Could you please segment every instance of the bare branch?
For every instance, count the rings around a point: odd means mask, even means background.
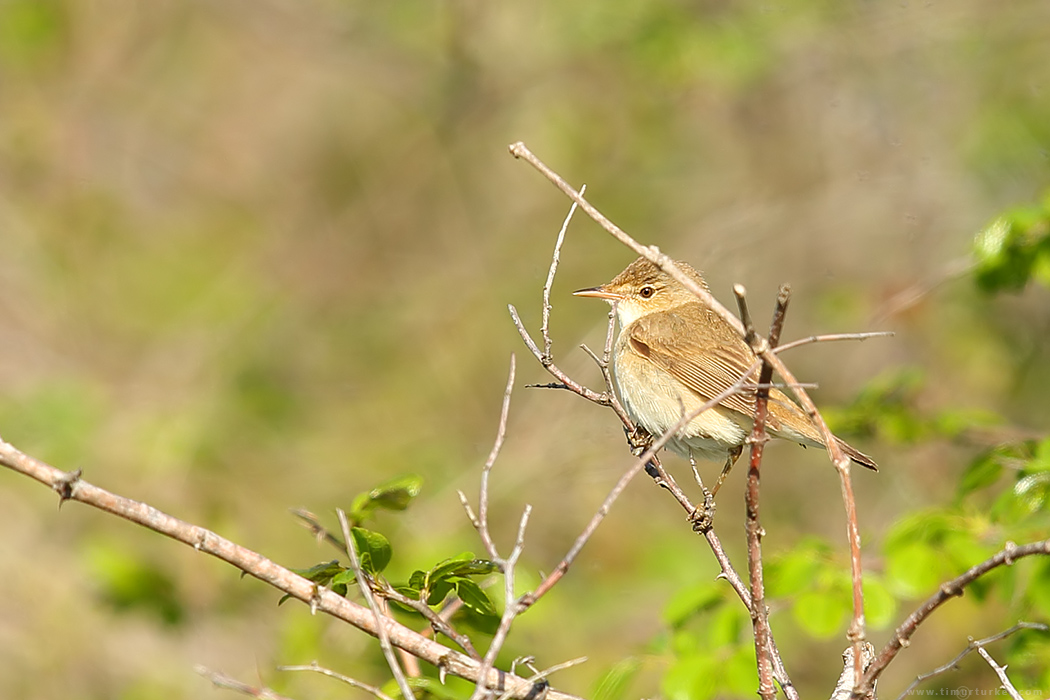
[[[1006,667],[998,664],[982,646],[977,645],[977,651],[991,667],[999,678],[1001,683],[1001,687],[1008,693],[1013,700],[1022,700],[1022,698],[1006,674]]]
[[[912,695],[911,691],[922,682],[952,670],[956,670],[960,661],[975,650],[979,646],[984,646],[1007,637],[1018,631],[1026,629],[1033,629],[1043,631],[1050,631],[1050,626],[1041,623],[1019,622],[1008,629],[983,639],[975,641],[971,638],[967,647],[949,662],[926,673],[918,675],[906,689],[898,696],[897,700],[902,700],[906,697]]]
[[[524,548],[525,531],[531,512],[531,506],[526,505],[521,516],[515,544],[510,554],[506,559],[494,558],[502,571],[504,579],[504,610],[499,624],[488,649],[481,662],[481,676],[486,677],[493,666],[497,655],[504,645],[514,619],[524,610],[517,603],[515,593],[515,575],[517,562]],[[479,682],[472,695],[472,700],[480,700],[491,692],[491,688]]]
[[[541,334],[544,344],[543,356],[550,360],[552,343],[549,333],[549,324],[551,308],[550,299],[550,293],[559,262],[561,248],[563,244],[567,228],[578,205],[574,201],[559,231],[554,250],[546,282],[543,289],[543,299],[541,329]],[[586,190],[586,184],[580,187],[581,196]]]
[[[326,668],[319,665],[316,660],[308,665],[292,665],[278,666],[276,670],[292,672],[301,671],[308,671],[334,678],[348,685],[365,691],[377,698],[377,700],[394,700],[379,688]]]
[[[756,391],[755,412],[753,427],[748,440],[751,446],[747,489],[745,493],[746,511],[746,525],[752,618],[759,679],[759,694],[765,700],[775,700],[776,690],[773,684],[773,652],[771,644],[772,635],[768,619],[768,613],[764,600],[764,588],[761,543],[763,532],[760,522],[760,469],[765,444],[769,439],[766,429],[768,413],[769,384],[772,377],[772,367],[769,362],[763,360],[759,378],[759,387]],[[789,299],[789,289],[786,285],[781,287],[775,308],[769,335],[771,346],[775,346],[780,336]],[[735,285],[734,290],[745,326],[746,339],[750,342],[755,342],[755,333],[746,301],[746,291],[742,285]]]
[[[773,348],[773,352],[778,354],[787,350],[795,348],[806,344],[823,342],[853,340],[863,341],[875,337],[887,337],[895,335],[893,331],[873,331],[875,332],[852,333],[828,334],[814,335],[777,346]]]
[[[178,519],[144,503],[114,494],[83,480],[78,472],[65,472],[21,452],[8,443],[0,441],[0,463],[55,490],[63,501],[73,500],[123,518],[218,558],[319,611],[346,622],[373,636],[377,635],[376,620],[371,610],[331,591],[323,588],[257,553],[222,537],[211,531]],[[388,618],[382,620],[393,645],[438,667],[441,671],[476,683],[481,681],[479,662],[458,651],[420,634]],[[494,671],[485,678],[486,685],[511,690],[514,698],[528,698],[535,687],[515,675]],[[551,689],[547,695],[548,700],[578,700],[575,696]]]
[[[537,358],[548,372],[558,380],[562,386],[556,388],[565,388],[598,405],[612,407],[622,421],[626,424],[633,425],[623,408],[611,393],[599,393],[583,386],[571,378],[554,364],[552,360],[546,359],[542,352],[524,326],[514,306],[508,305],[512,320],[515,326],[530,352]]]
[[[292,700],[286,696],[281,695],[266,687],[256,687],[233,678],[223,673],[211,670],[203,666],[196,666],[195,671],[212,682],[217,687],[235,691],[241,694],[265,700]]]
[[[489,476],[504,443],[510,403],[516,371],[516,358],[512,352],[507,384],[504,393],[496,439],[483,468],[480,481],[478,511],[476,519],[468,508],[468,515],[478,532],[489,558],[493,560],[498,560],[498,553],[488,528],[488,490]]]
[[[1037,554],[1050,555],[1050,539],[1018,546],[1008,542],[1005,548],[990,558],[974,566],[956,578],[941,585],[937,592],[920,605],[895,631],[890,641],[879,653],[864,675],[858,692],[862,695],[870,693],[874,684],[886,667],[907,644],[917,628],[926,619],[939,607],[951,598],[962,595],[966,586],[990,571],[1000,566],[1013,564],[1017,559]]]

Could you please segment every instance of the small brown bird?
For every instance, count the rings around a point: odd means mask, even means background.
[[[661,436],[681,419],[736,383],[757,358],[751,348],[729,324],[688,289],[645,258],[638,258],[606,285],[575,291],[574,295],[603,298],[615,306],[620,327],[613,354],[613,373],[621,401],[631,418],[653,436]],[[687,459],[701,458],[726,463],[712,493],[716,492],[740,454],[753,425],[757,380],[751,379],[737,392],[722,400],[717,406],[694,417],[666,446]],[[793,441],[805,446],[826,447],[817,428],[804,411],[785,394],[774,388],[769,392],[767,430],[773,437]],[[841,450],[854,462],[877,471],[877,465],[871,458],[835,437]],[[700,273],[684,262],[674,264],[704,289],[709,289]]]

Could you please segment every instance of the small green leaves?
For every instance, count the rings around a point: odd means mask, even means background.
[[[486,575],[497,570],[496,565],[490,561],[476,558],[472,552],[465,552],[454,557],[441,561],[428,571],[416,570],[410,576],[407,584],[396,586],[397,591],[410,598],[423,601],[432,606],[440,605],[450,594],[455,594],[462,602],[465,609],[475,616],[475,622],[481,622],[486,619],[494,620],[498,613],[490,598],[471,577]],[[488,623],[482,623],[481,627],[489,627]]]
[[[411,474],[401,476],[379,485],[369,491],[358,494],[354,499],[347,515],[351,522],[355,524],[360,524],[370,517],[377,510],[400,511],[407,509],[413,499],[418,496],[422,488],[423,480],[421,476]]]
[[[392,555],[392,548],[387,538],[380,533],[353,526],[351,533],[362,570],[368,574],[375,575],[383,571],[389,563]]]
[[[1050,194],[1038,205],[1014,209],[996,219],[977,235],[974,244],[974,251],[977,263],[975,278],[977,285],[985,292],[992,293],[1005,291],[1014,292],[1022,290],[1033,277],[1045,286],[1050,286]]]

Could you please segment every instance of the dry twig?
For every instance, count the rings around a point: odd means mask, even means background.
[[[1050,631],[1050,626],[1041,623],[1019,622],[1008,629],[980,640],[975,640],[971,638],[967,647],[949,662],[926,673],[918,675],[904,691],[898,696],[897,700],[902,700],[906,697],[912,695],[911,691],[922,682],[952,670],[956,670],[960,661],[975,650],[979,646],[984,646],[1007,637],[1021,630],[1030,629],[1045,631]]]
[[[308,665],[290,665],[278,666],[276,670],[293,672],[298,671],[308,671],[334,678],[348,685],[365,691],[372,695],[379,700],[394,700],[379,688],[326,668],[319,665],[316,660]]]

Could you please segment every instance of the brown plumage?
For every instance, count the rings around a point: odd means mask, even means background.
[[[575,292],[579,295],[603,298],[615,304],[620,325],[613,356],[613,371],[621,401],[632,418],[653,435],[661,435],[679,421],[684,412],[690,413],[737,382],[757,358],[733,327],[676,280],[644,258],[639,258],[607,284]],[[757,382],[752,378],[737,392],[720,401],[719,405],[698,415],[668,443],[668,448],[683,456],[726,461],[725,472],[732,466],[753,426]],[[774,387],[769,394],[767,430],[774,437],[816,447],[825,447],[818,429],[801,408],[784,393]],[[840,448],[855,462],[877,471],[877,465],[872,459],[836,437]],[[701,274],[685,263],[675,262],[677,268],[707,289]]]

